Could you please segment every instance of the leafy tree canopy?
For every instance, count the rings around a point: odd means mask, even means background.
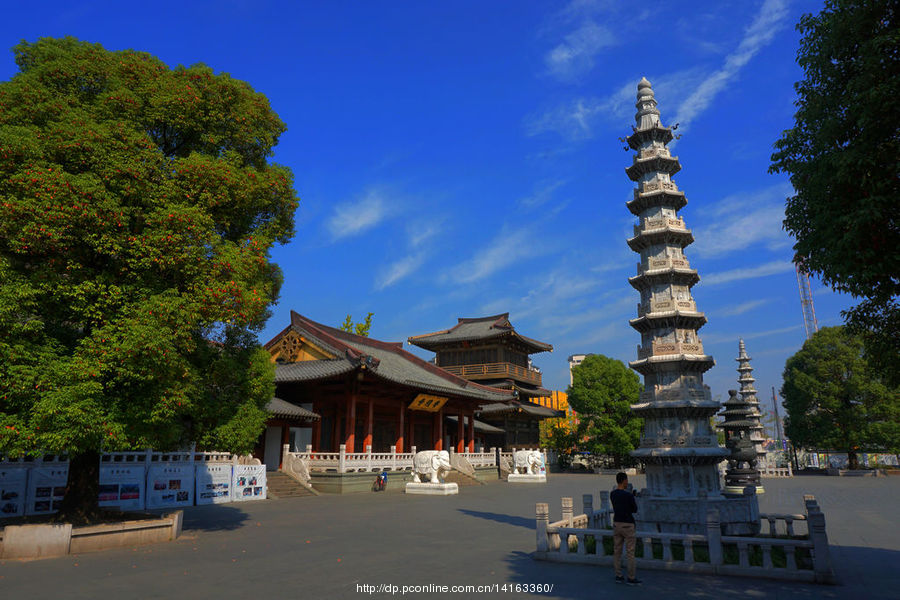
[[[631,413],[630,406],[637,402],[643,387],[637,374],[620,361],[598,354],[588,356],[572,370],[573,383],[568,389],[568,403],[579,416],[578,437],[583,440],[578,446],[597,455],[614,456],[618,465],[639,443],[643,421]]]
[[[352,319],[352,315],[348,314],[344,322],[338,328],[344,331],[368,338],[371,327],[371,320],[374,313],[369,312],[363,321],[359,323],[354,323]]]
[[[848,325],[865,337],[870,361],[900,384],[900,306],[897,301],[900,290],[900,179],[897,160],[900,155],[900,104],[893,100],[900,97],[900,10],[895,0],[827,0],[821,14],[804,16],[796,28],[804,34],[797,59],[806,77],[795,85],[798,96],[795,123],[776,143],[770,171],[789,173],[796,195],[787,199],[785,229],[796,238],[796,260],[835,289],[863,299],[858,306],[845,313]]]
[[[785,420],[785,434],[798,447],[832,449],[848,452],[852,469],[857,465],[856,451],[900,451],[900,388],[888,386],[868,364],[863,354],[863,344],[860,338],[851,334],[845,327],[828,327],[820,330],[795,354],[786,361],[781,392],[787,414]]]
[[[272,245],[290,240],[297,201],[290,170],[267,161],[285,128],[264,97],[246,84],[201,64],[171,68],[149,54],[130,50],[113,52],[72,38],[41,40],[14,48],[19,73],[0,85],[0,452],[67,451],[74,455],[146,447],[171,449],[195,440],[201,447],[244,452],[251,450],[267,416],[263,407],[273,393],[273,367],[255,339],[282,284],[279,268],[269,260]]]

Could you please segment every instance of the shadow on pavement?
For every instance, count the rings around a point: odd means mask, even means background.
[[[477,511],[465,509],[458,509],[458,511],[468,516],[485,519],[507,524],[523,527],[530,529],[535,529],[536,523],[534,518],[529,519],[527,518],[505,514]]]
[[[236,530],[243,526],[248,517],[246,513],[232,504],[219,504],[217,505],[196,506],[185,509],[183,526],[183,530],[223,531]]]

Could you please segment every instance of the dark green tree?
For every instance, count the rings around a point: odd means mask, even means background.
[[[348,314],[344,322],[338,327],[343,331],[365,337],[368,337],[371,327],[371,320],[374,313],[369,312],[363,321],[359,323],[354,323],[352,319],[352,315]]]
[[[270,248],[291,239],[297,202],[290,170],[267,161],[284,127],[263,96],[244,83],[200,64],[172,69],[150,54],[128,50],[115,52],[71,38],[43,39],[14,47],[19,73],[0,85],[0,453],[69,452],[70,484],[63,507],[65,516],[79,521],[96,516],[98,452],[142,448],[175,449],[195,440],[201,448],[248,452],[261,432],[266,416],[264,406],[274,393],[273,368],[256,339],[282,284],[279,268],[269,260]]]
[[[783,376],[782,398],[787,414],[784,421],[785,433],[796,447],[818,448],[839,450],[848,452],[850,468],[858,468],[858,451],[882,451],[897,453],[900,448],[900,388],[888,386],[869,365],[863,353],[863,343],[859,336],[854,336],[844,327],[827,327],[820,330],[795,354],[787,360]]]
[[[787,172],[797,194],[787,199],[785,229],[795,237],[795,260],[835,289],[861,299],[860,304],[843,314],[849,327],[864,336],[869,360],[896,384],[900,382],[900,311],[900,179],[897,160],[900,155],[900,105],[892,99],[900,97],[900,8],[895,0],[826,0],[823,11],[803,16],[797,28],[803,35],[797,59],[806,77],[795,85],[797,93],[795,123],[776,143],[770,172]]]
[[[579,418],[577,433],[579,447],[597,456],[602,455],[612,457],[617,468],[638,445],[643,420],[633,415],[629,407],[637,402],[643,387],[637,374],[632,371],[622,362],[602,355],[588,355],[581,364],[572,370],[573,383],[568,389],[568,402]]]

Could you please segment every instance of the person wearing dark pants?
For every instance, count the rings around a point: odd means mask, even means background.
[[[616,475],[617,488],[610,493],[610,499],[614,513],[613,523],[614,561],[615,579],[616,583],[626,583],[630,585],[638,585],[642,582],[636,578],[635,551],[636,538],[635,533],[635,521],[633,515],[638,509],[633,490],[629,491],[629,486],[627,476],[623,471]],[[628,580],[622,574],[621,555],[624,544],[627,555]]]

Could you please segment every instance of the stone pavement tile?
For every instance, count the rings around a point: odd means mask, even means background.
[[[846,585],[828,586],[650,571],[638,573],[645,585],[635,588],[614,585],[612,569],[532,561],[535,502],[549,502],[552,519],[559,519],[561,496],[573,496],[576,513],[580,511],[582,493],[596,494],[613,488],[613,477],[553,473],[546,485],[514,486],[504,483],[467,487],[457,496],[429,497],[387,493],[310,497],[188,508],[183,537],[172,543],[30,562],[0,561],[0,597],[9,598],[198,598],[364,598],[357,584],[428,585],[553,584],[549,594],[497,593],[447,596],[459,598],[670,598],[720,599],[741,593],[748,598],[834,599],[851,598],[900,598],[900,545],[893,516],[900,487],[900,479],[847,480],[843,478],[796,477],[790,480],[764,480],[768,493],[761,498],[763,510],[802,512],[802,493],[815,493],[825,512],[839,575]],[[438,598],[439,594],[420,593],[405,598]],[[388,598],[388,594],[374,593],[368,597]]]

